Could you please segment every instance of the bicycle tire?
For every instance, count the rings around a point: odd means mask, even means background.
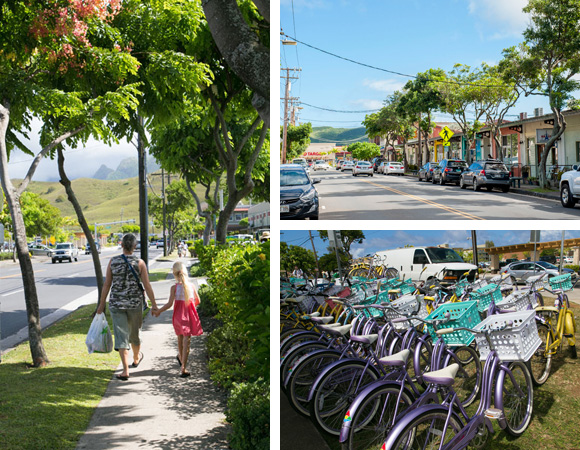
[[[545,350],[549,348],[553,341],[551,332],[549,327],[545,324],[537,323],[538,334],[542,342],[540,346],[532,356],[528,363],[529,368],[534,386],[541,386],[546,382],[550,374],[552,359],[552,355]]]
[[[282,355],[292,346],[300,342],[320,340],[321,334],[311,331],[299,331],[280,338],[280,355]],[[324,342],[329,342],[325,340]]]
[[[317,386],[309,406],[311,419],[317,427],[325,432],[335,436],[339,435],[343,420],[353,400],[361,389],[380,377],[372,366],[367,366],[364,360],[351,360],[338,365],[322,375],[317,381]]]
[[[280,373],[282,388],[285,389],[286,380],[291,369],[297,360],[304,355],[317,350],[328,349],[328,344],[318,341],[310,341],[299,344],[295,347],[288,350],[286,354],[281,356],[280,367]]]
[[[449,443],[462,429],[463,425],[457,416],[452,413],[449,419],[447,428],[445,426],[447,419],[448,412],[443,406],[436,408],[428,407],[424,409],[417,410],[413,415],[408,424],[395,427],[390,434],[383,448],[387,450],[423,450],[426,448],[440,448],[441,438],[445,437],[443,444]]]
[[[383,385],[377,387],[367,394],[350,418],[351,424],[345,441],[341,443],[341,450],[380,450],[391,428],[390,422],[394,419],[396,410],[397,416],[407,409],[414,401],[414,396],[404,389],[398,400],[401,387],[393,384]]]
[[[423,341],[419,340],[419,335],[409,344],[409,349],[411,352],[412,361],[407,365],[409,375],[414,382],[418,382],[422,385],[426,384],[422,381],[422,374],[430,370],[431,361],[433,350],[431,342],[428,340]]]
[[[399,279],[399,272],[396,268],[390,267],[386,269],[386,276],[388,279],[395,278]]]
[[[517,382],[524,394],[523,396],[518,393],[516,387],[512,382],[511,377],[503,370],[499,372],[498,379],[498,384],[501,388],[496,390],[495,404],[500,405],[506,420],[506,426],[505,431],[512,436],[517,437],[521,435],[528,427],[533,414],[533,384],[531,375],[525,363],[520,361],[514,361],[508,366]]]
[[[454,389],[457,394],[459,400],[464,407],[471,405],[475,400],[480,390],[482,377],[482,371],[481,362],[479,358],[479,354],[472,346],[464,346],[451,350],[447,349],[449,357],[446,360],[446,365],[456,363],[460,365],[460,369],[455,378]]]
[[[333,350],[322,350],[304,357],[304,359],[294,368],[292,373],[288,377],[286,384],[286,393],[292,407],[299,413],[307,417],[311,415],[308,405],[308,396],[311,386],[322,370],[327,366],[340,358],[340,353]]]

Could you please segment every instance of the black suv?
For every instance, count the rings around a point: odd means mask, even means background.
[[[306,219],[317,220],[319,215],[319,201],[318,194],[313,185],[319,183],[320,179],[311,179],[304,168],[297,164],[282,164],[280,167],[280,219]]]
[[[377,173],[379,167],[381,163],[385,161],[385,158],[381,157],[374,157],[372,161],[373,172]]]
[[[473,186],[473,191],[477,191],[484,187],[490,192],[495,187],[500,189],[506,194],[510,188],[510,173],[504,163],[498,160],[489,159],[487,160],[475,161],[468,169],[461,174],[460,187],[464,190],[468,185]]]
[[[453,182],[457,185],[459,185],[459,181],[462,173],[467,167],[466,161],[457,159],[444,159],[433,169],[432,178],[432,183],[434,184],[438,183],[443,185],[449,182]]]

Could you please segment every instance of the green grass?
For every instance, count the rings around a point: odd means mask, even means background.
[[[160,269],[150,270],[149,273],[149,280],[152,282],[158,281],[162,281],[166,280],[168,275],[171,271],[170,267],[164,269]]]
[[[94,305],[90,305],[81,308],[66,318],[43,331],[43,341],[50,363],[44,368],[30,369],[27,364],[31,362],[29,346],[25,343],[3,356],[0,368],[0,448],[5,449],[74,449],[78,440],[85,431],[95,408],[102,398],[119,360],[117,353],[101,354],[88,354],[85,342],[86,334],[89,328]]]
[[[527,430],[518,438],[513,438],[503,431],[494,423],[494,434],[488,437],[484,450],[550,450],[557,449],[580,450],[580,433],[578,427],[580,412],[580,359],[571,359],[567,342],[553,359],[550,377],[543,386],[534,389],[534,408],[532,420]],[[580,350],[580,305],[572,305],[576,321],[576,345]],[[323,436],[332,450],[339,450],[340,446],[337,437],[324,434]],[[467,410],[472,414],[477,409],[479,399]],[[550,300],[545,305],[552,305]]]

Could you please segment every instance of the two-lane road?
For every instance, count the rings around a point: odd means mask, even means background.
[[[48,325],[43,319],[72,302],[89,294],[94,295],[94,298],[87,298],[87,303],[97,302],[96,281],[91,255],[80,254],[77,262],[65,262],[52,264],[50,258],[44,257],[33,257],[33,266],[38,295],[41,324],[43,328]],[[27,320],[23,286],[19,265],[3,263],[0,267],[0,351],[4,351],[7,341],[2,342],[8,338],[11,345],[14,345],[15,333],[27,326]],[[100,256],[102,268],[104,275],[110,258],[120,253],[118,249],[105,248]],[[150,258],[155,258],[163,251],[149,247]]]
[[[463,190],[454,185],[441,186],[418,181],[415,177],[376,174],[372,177],[362,176],[353,177],[350,172],[343,173],[333,170],[312,172],[311,177],[323,180],[316,187],[320,196],[320,220],[456,220],[460,219],[477,220],[540,220],[549,219],[553,220],[580,219],[580,207],[569,209],[563,208],[559,201],[540,198],[512,193],[503,193],[497,190],[475,192],[470,188]]]

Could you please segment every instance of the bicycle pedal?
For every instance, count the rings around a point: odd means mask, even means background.
[[[488,408],[484,413],[485,417],[486,417],[493,420],[497,420],[503,418],[503,414],[502,410],[494,408]]]
[[[571,338],[575,336],[572,334],[563,334],[563,337],[567,338]]]

